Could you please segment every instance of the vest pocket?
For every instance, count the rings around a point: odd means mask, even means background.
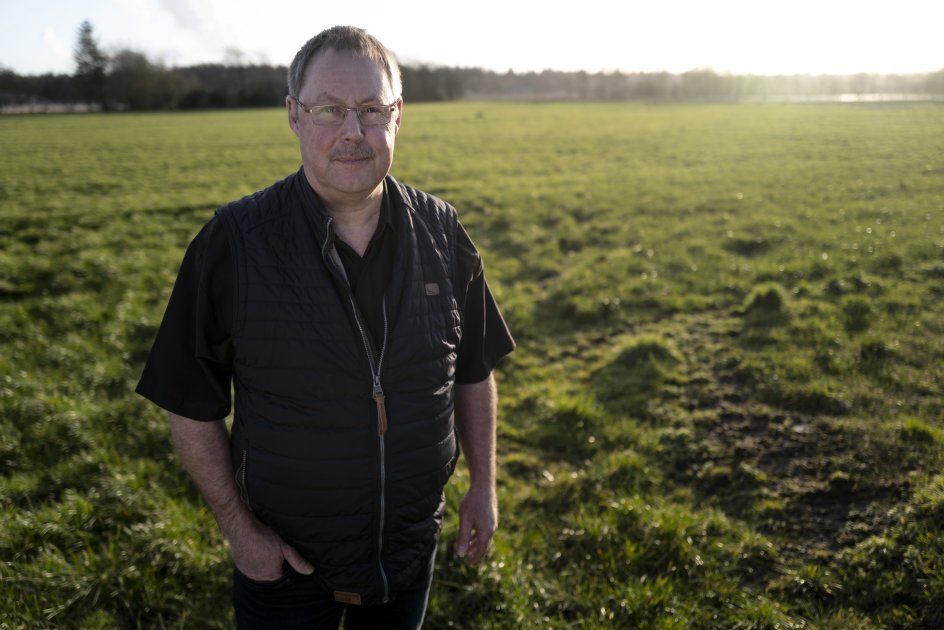
[[[245,504],[251,508],[246,480],[246,470],[248,455],[248,450],[243,448],[242,453],[241,461],[235,473],[235,481],[240,493],[240,497]]]

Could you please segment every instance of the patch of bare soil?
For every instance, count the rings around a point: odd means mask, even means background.
[[[736,343],[739,327],[736,317],[690,321],[685,333],[690,379],[682,394],[684,407],[699,421],[694,422],[694,456],[682,464],[681,476],[691,483],[701,501],[720,507],[732,517],[749,523],[779,542],[785,555],[794,555],[800,560],[822,553],[831,554],[887,529],[893,519],[892,508],[911,494],[904,474],[893,480],[872,473],[877,460],[887,456],[878,445],[871,444],[865,429],[855,430],[854,424],[829,415],[805,414],[773,407],[756,400],[753,383],[738,370],[740,351]]]

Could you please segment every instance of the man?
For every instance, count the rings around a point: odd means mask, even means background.
[[[470,487],[461,504],[457,552],[474,564],[485,555],[498,522],[495,480],[496,389],[491,369],[515,347],[486,284],[480,258],[449,204],[389,177],[403,107],[399,70],[393,56],[376,39],[359,29],[335,26],[314,37],[299,51],[289,70],[288,121],[300,144],[302,169],[271,187],[220,209],[190,245],[137,391],[167,410],[175,448],[230,544],[234,567],[233,600],[239,628],[337,628],[343,614],[346,628],[418,628],[425,612],[443,509],[443,487],[454,468],[460,444],[470,470]],[[231,435],[223,421],[230,409],[230,382],[237,393]]]

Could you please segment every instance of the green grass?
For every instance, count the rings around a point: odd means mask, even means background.
[[[944,481],[944,312],[944,109],[935,106],[542,104],[451,103],[407,106],[397,149],[395,176],[452,201],[486,259],[487,274],[520,347],[500,368],[500,531],[487,562],[471,569],[454,558],[455,509],[468,475],[460,468],[447,493],[450,504],[428,619],[431,628],[934,628],[944,625]],[[298,168],[298,151],[281,110],[189,114],[0,117],[0,304],[0,628],[229,627],[229,552],[173,455],[162,412],[132,394],[186,245],[217,205],[265,186]]]

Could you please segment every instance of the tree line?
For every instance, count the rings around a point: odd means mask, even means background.
[[[683,73],[566,72],[550,70],[524,73],[502,73],[476,68],[417,66],[402,66],[404,99],[410,102],[467,99],[645,100],[668,101],[712,100],[769,100],[821,98],[842,95],[886,94],[944,98],[944,70],[922,74],[880,75],[876,74],[765,76],[720,74],[706,68]],[[282,106],[286,92],[284,66],[245,64],[238,50],[230,50],[225,63],[169,67],[129,48],[104,53],[88,20],[80,26],[74,53],[75,73],[23,76],[0,66],[0,103],[5,109],[56,104],[71,104],[94,110],[159,110]]]

